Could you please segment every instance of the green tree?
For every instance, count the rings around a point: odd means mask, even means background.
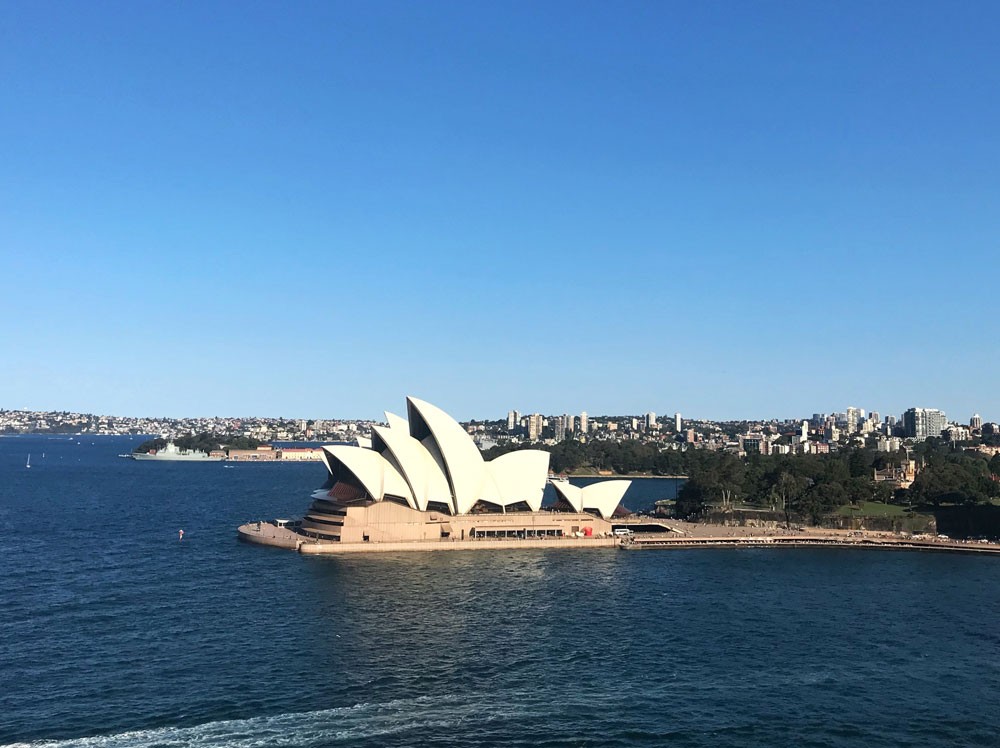
[[[706,474],[697,474],[689,477],[679,492],[675,504],[675,513],[680,517],[684,518],[700,514],[709,503],[712,488],[705,479]]]
[[[792,511],[799,509],[799,503],[803,496],[808,485],[806,479],[786,471],[781,470],[772,486],[773,506],[784,514],[786,527],[791,527],[790,515]]]
[[[989,470],[991,474],[996,476],[1000,476],[1000,452],[996,453],[998,454],[993,455],[988,464]]]
[[[824,515],[849,502],[846,490],[840,483],[818,483],[810,487],[801,498],[799,503],[800,511],[809,516],[814,523],[819,522]]]
[[[715,490],[723,508],[727,510],[731,510],[742,491],[745,474],[744,464],[736,457],[730,454],[723,454],[720,463],[716,468],[715,479]]]

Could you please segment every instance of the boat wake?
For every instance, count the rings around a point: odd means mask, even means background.
[[[493,702],[445,697],[428,696],[377,703],[362,703],[349,707],[212,722],[184,727],[169,726],[104,735],[6,744],[0,748],[263,748],[271,747],[308,748],[382,739],[392,736],[405,739],[410,732],[417,743],[428,734],[458,729],[478,732],[490,721],[530,718],[529,710]]]

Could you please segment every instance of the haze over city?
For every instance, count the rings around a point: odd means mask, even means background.
[[[505,3],[87,4],[13,2],[0,5],[0,135],[8,146],[0,163],[1,336],[0,407],[142,416],[242,415],[375,419],[410,393],[437,403],[459,418],[502,418],[512,407],[526,413],[674,413],[714,419],[807,417],[852,405],[897,415],[912,406],[940,408],[956,419],[1000,419],[998,322],[992,290],[999,274],[1000,79],[996,4],[820,3]]]

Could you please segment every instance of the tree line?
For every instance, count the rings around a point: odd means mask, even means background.
[[[743,459],[732,453],[703,450],[660,450],[656,445],[633,442],[594,441],[584,444],[569,439],[550,448],[550,468],[558,473],[588,469],[609,470],[617,474],[686,475],[688,479],[678,496],[677,511],[680,516],[696,514],[708,507],[750,506],[784,513],[787,519],[793,514],[817,519],[843,505],[870,502],[894,503],[915,508],[954,504],[971,505],[1000,499],[1000,454],[992,457],[932,438],[915,445],[910,456],[920,464],[915,481],[908,489],[895,489],[892,484],[874,480],[874,471],[902,465],[907,458],[906,451],[888,453],[862,447],[848,447],[824,455],[751,455]],[[483,457],[491,459],[513,449],[529,448],[533,445],[502,446],[487,450]]]
[[[170,440],[181,450],[198,451],[208,453],[220,449],[255,449],[263,443],[253,437],[235,436],[223,436],[207,432],[182,436]],[[141,453],[163,450],[169,441],[160,437],[145,441],[133,451]]]
[[[590,469],[602,471],[606,470],[623,475],[641,473],[656,475],[686,475],[690,455],[693,451],[684,452],[672,450],[662,450],[656,445],[630,441],[595,440],[584,444],[574,440],[568,439],[545,448],[550,454],[550,469],[557,473],[562,473]],[[538,447],[532,444],[507,445],[494,446],[484,452],[484,458],[488,460],[517,449],[530,449]]]

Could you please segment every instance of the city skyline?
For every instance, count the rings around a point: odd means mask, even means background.
[[[682,421],[689,423],[808,424],[836,421],[845,424],[847,433],[861,432],[865,424],[900,426],[919,433],[921,437],[935,434],[948,424],[968,425],[977,430],[984,424],[996,422],[976,411],[967,417],[954,414],[949,418],[945,410],[912,405],[897,414],[849,406],[840,410],[816,411],[780,418],[707,418],[696,414],[686,416],[679,412],[657,417],[654,412],[638,413],[562,413],[546,411],[524,412],[513,409],[502,415],[480,415],[459,419],[463,423],[505,423],[508,431],[523,429],[530,438],[538,437],[545,425],[556,428],[556,441],[561,441],[560,433],[566,436],[588,432],[588,426],[610,422],[634,431],[669,429],[676,433],[683,432]],[[203,430],[211,421],[227,425],[267,422],[297,423],[303,432],[309,424],[326,424],[340,428],[353,422],[358,424],[385,423],[386,412],[373,416],[313,415],[306,416],[246,414],[240,415],[208,415],[202,414],[181,416],[98,413],[60,409],[41,411],[0,406],[0,433],[19,413],[34,417],[52,415],[69,421],[82,416],[100,421],[113,420],[155,423],[170,421],[189,424],[194,431]],[[908,423],[908,417],[916,420]]]
[[[9,116],[0,119],[0,136],[11,146],[0,164],[0,340],[0,404],[6,408],[181,417],[210,413],[373,418],[402,391],[420,395],[463,420],[508,412],[675,413],[716,420],[785,418],[862,403],[897,416],[913,405],[1000,419],[1000,395],[991,374],[1000,369],[1000,317],[993,313],[987,279],[999,276],[1000,52],[991,33],[1000,18],[997,4],[633,4],[622,7],[573,3],[431,4],[170,5],[117,2],[64,6],[18,0],[0,5],[0,87]]]

